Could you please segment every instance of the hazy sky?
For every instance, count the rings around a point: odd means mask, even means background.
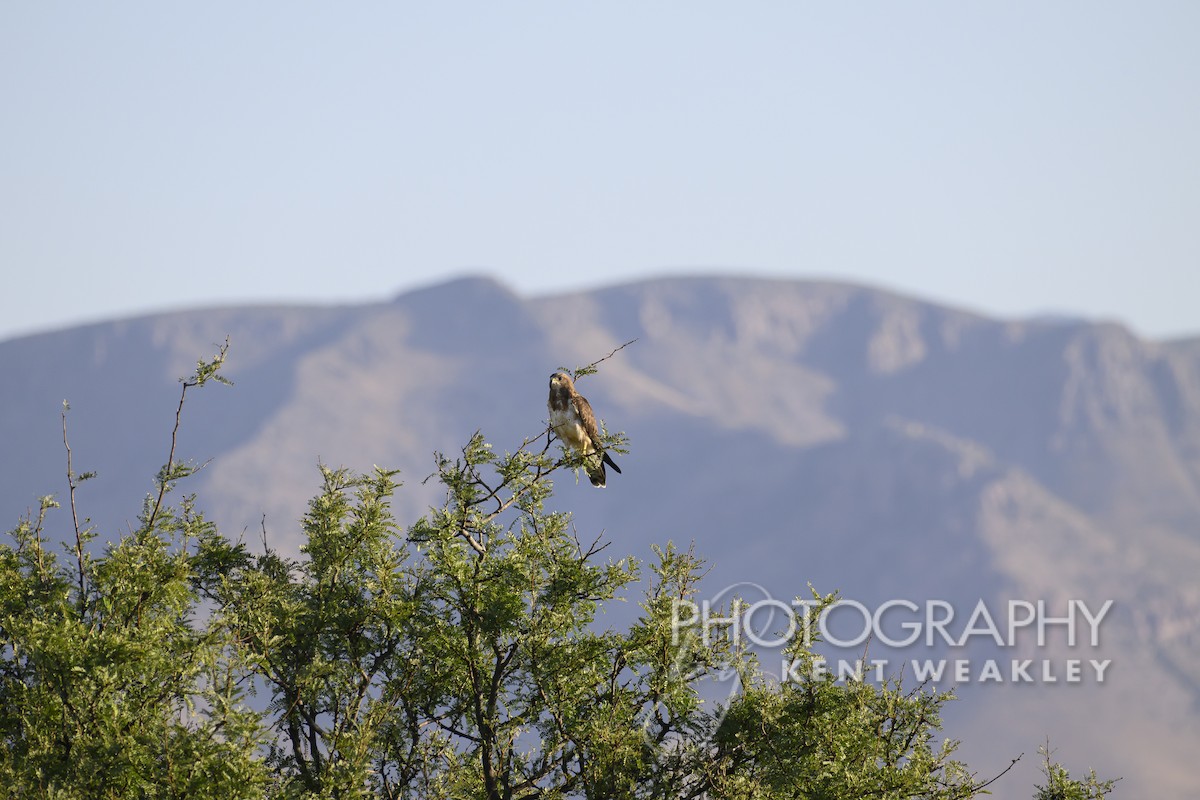
[[[353,2],[60,3],[0,1],[0,336],[149,311],[227,302],[368,300],[466,272],[488,272],[524,293],[542,293],[678,272],[712,271],[853,279],[1004,316],[1052,312],[1121,319],[1150,337],[1200,332],[1200,3],[1194,2],[664,2]]]

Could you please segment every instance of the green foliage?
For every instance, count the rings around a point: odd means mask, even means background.
[[[1099,780],[1093,770],[1089,770],[1088,776],[1081,780],[1072,778],[1067,770],[1059,763],[1052,761],[1053,752],[1048,743],[1038,750],[1043,759],[1042,770],[1047,780],[1046,785],[1038,785],[1036,789],[1035,800],[1100,800],[1113,791],[1116,780]]]
[[[223,536],[184,498],[176,509],[164,502],[175,484],[194,470],[174,461],[178,414],[171,449],[136,530],[93,556],[94,535],[74,515],[77,477],[67,459],[75,537],[72,564],[62,565],[44,543],[45,517],[58,503],[43,497],[36,518],[22,520],[0,551],[0,780],[9,797],[542,798],[967,798],[986,786],[952,758],[956,743],[936,740],[944,694],[821,677],[782,685],[771,682],[722,627],[709,632],[680,620],[679,607],[698,596],[704,566],[691,550],[654,546],[649,562],[605,555],[607,544],[579,539],[569,514],[545,510],[554,472],[573,465],[552,459],[546,434],[500,456],[477,432],[454,458],[436,454],[437,479],[446,490],[445,501],[404,530],[391,514],[398,473],[378,468],[364,474],[322,467],[323,485],[302,520],[305,544],[295,560],[265,546],[260,555]],[[1072,782],[1062,769],[1046,767],[1052,783],[1039,798],[1095,797],[1111,784]],[[637,619],[624,631],[600,625],[606,604],[635,598]],[[180,411],[188,389],[220,378],[225,347],[182,385]],[[704,697],[704,688],[735,674],[742,690],[723,704]],[[787,657],[811,664],[812,630],[796,630]]]
[[[0,786],[11,788],[7,796],[37,798],[127,798],[152,796],[229,798],[261,796],[269,774],[255,755],[266,735],[257,716],[242,703],[246,675],[230,657],[232,644],[221,630],[197,621],[197,542],[217,534],[186,498],[177,512],[169,509],[94,557],[83,547],[95,537],[76,523],[75,563],[64,567],[43,539],[46,512],[58,504],[43,497],[36,520],[23,519],[10,534],[13,544],[0,547]],[[73,496],[78,479],[67,467]]]

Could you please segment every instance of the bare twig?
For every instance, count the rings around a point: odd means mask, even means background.
[[[145,526],[146,530],[152,530],[159,512],[170,482],[170,477],[174,463],[174,459],[183,406],[186,398],[187,390],[197,383],[184,380],[179,401],[176,411],[174,425],[172,430],[170,450],[166,464],[163,469],[159,482],[159,491],[153,509],[146,522]]]
[[[573,380],[593,373],[597,365],[607,360],[626,347],[638,341],[638,338],[634,338],[617,347],[601,358],[573,371],[572,378]]]
[[[979,792],[996,781],[1012,769],[1023,756],[1025,754],[1022,753],[1016,757],[1011,759],[1010,763],[1005,769],[989,780],[983,783],[971,787],[973,792]]]
[[[604,534],[603,530],[595,538],[585,552],[576,527],[572,524],[572,535],[579,557],[580,563],[584,563],[593,556],[605,549],[612,543],[607,541],[601,545],[599,544]]]
[[[196,373],[190,378],[181,380],[182,388],[176,411],[167,463],[163,468],[159,482],[159,491],[152,511],[145,523],[145,530],[152,530],[159,513],[169,485],[175,464],[175,453],[182,412],[188,389],[205,384],[210,378],[226,384],[230,382],[219,375],[219,369],[225,359],[229,346],[228,337],[216,355],[210,362],[198,362]]]
[[[67,423],[66,419],[69,405],[64,399],[61,415],[63,438],[67,459],[67,474],[69,490],[69,500],[75,536],[75,550],[77,558],[78,578],[81,605],[85,602],[86,590],[82,537],[77,511],[75,494],[79,482],[73,470],[72,453],[67,434]]]

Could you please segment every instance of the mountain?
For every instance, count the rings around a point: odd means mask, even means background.
[[[1200,746],[1200,385],[1200,340],[1144,341],[1120,325],[1064,319],[997,320],[858,285],[731,278],[660,279],[553,297],[523,298],[487,278],[464,278],[366,306],[221,308],[150,316],[0,342],[1,515],[13,523],[46,493],[66,498],[61,412],[64,397],[75,470],[99,472],[76,493],[80,507],[109,539],[130,527],[168,450],[181,377],[229,336],[232,387],[206,387],[185,405],[178,451],[206,467],[184,488],[225,532],[296,552],[304,504],[319,488],[318,464],[399,467],[405,480],[393,507],[409,522],[441,498],[423,479],[433,471],[433,451],[452,453],[477,429],[502,450],[544,430],[548,375],[596,360],[635,338],[578,386],[610,428],[628,433],[632,450],[604,491],[562,476],[551,503],[573,512],[581,536],[605,533],[613,551],[649,558],[653,543],[691,544],[713,566],[703,585],[715,600],[729,587],[788,602],[812,585],[875,609],[889,600],[910,601],[922,614],[942,600],[954,610],[959,634],[979,602],[999,616],[1043,601],[1047,615],[1063,616],[1076,600],[1095,613],[1112,600],[1093,647],[1081,619],[1074,647],[1059,623],[1039,648],[1026,628],[1011,648],[982,635],[920,649],[920,655],[965,659],[976,672],[957,684],[962,701],[948,707],[946,733],[964,740],[963,758],[986,776],[1024,752],[1019,767],[992,787],[998,797],[1029,797],[1036,777],[1036,750],[1047,735],[1068,768],[1124,776],[1117,796],[1192,797],[1196,783],[1189,766]],[[992,659],[1006,675],[1021,658],[1038,680],[982,680],[978,668]],[[871,645],[894,668],[910,669],[905,653]],[[1064,676],[1071,658],[1082,664],[1078,682]],[[50,526],[64,536],[70,516],[59,513]],[[1088,662],[1109,660],[1102,682]]]

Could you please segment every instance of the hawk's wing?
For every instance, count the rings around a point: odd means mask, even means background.
[[[588,439],[592,448],[599,449],[600,437],[595,416],[590,404],[586,398],[576,392],[571,399],[574,411]]]
[[[572,399],[573,408],[588,439],[592,450],[601,452],[602,464],[607,464],[617,472],[621,474],[621,470],[606,452],[601,451],[601,446],[601,441],[597,423],[589,402],[576,391]],[[584,453],[589,445],[585,444]],[[600,469],[603,476],[603,465]]]

